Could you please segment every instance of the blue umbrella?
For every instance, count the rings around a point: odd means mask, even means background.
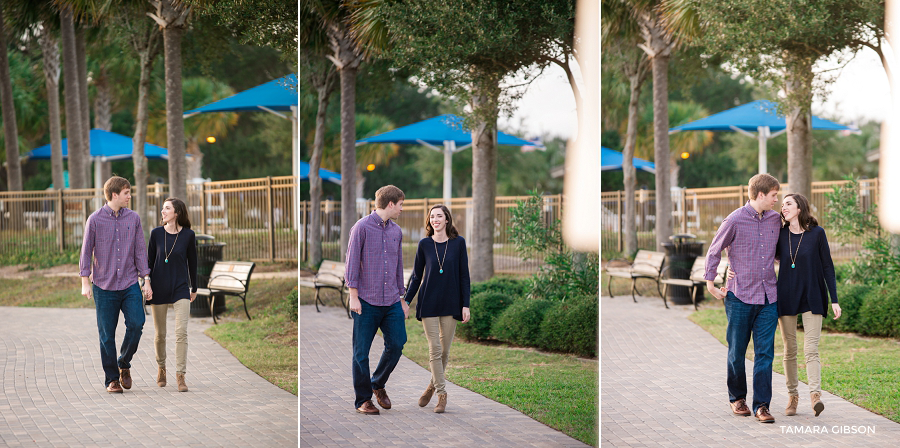
[[[623,153],[605,147],[601,147],[601,171],[621,171],[623,168]],[[655,165],[651,162],[635,157],[632,159],[635,169],[641,170],[655,174]]]
[[[341,177],[340,174],[324,169],[319,169],[319,177],[323,180],[331,182],[340,185],[341,181]],[[310,166],[308,163],[301,161],[299,165],[299,177],[300,181],[308,181],[310,170]]]
[[[671,128],[669,132],[671,134],[683,131],[734,131],[759,140],[759,172],[764,173],[767,169],[767,161],[766,144],[767,140],[775,137],[786,131],[786,121],[784,116],[777,113],[778,104],[767,100],[757,100],[710,116],[693,122]],[[812,115],[812,130],[851,130],[852,128],[817,117]],[[759,132],[755,136],[750,132]]]
[[[91,129],[90,134],[90,151],[92,160],[107,161],[130,159],[132,157],[133,147],[132,138],[115,133],[99,129]],[[167,149],[145,142],[144,149],[146,157],[150,159],[168,159]],[[51,144],[46,144],[30,151],[24,156],[30,159],[51,159]],[[65,160],[68,156],[67,139],[63,139],[61,143],[62,149],[62,156]]]
[[[444,153],[444,176],[443,195],[445,202],[451,199],[451,168],[452,154],[468,148],[472,143],[471,132],[463,127],[463,118],[452,114],[445,114],[374,136],[359,140],[355,145],[370,144],[415,144],[422,145],[438,151]],[[528,141],[497,131],[497,145],[520,146],[535,146],[534,142]],[[442,145],[443,149],[436,146]]]
[[[298,105],[297,78],[296,74],[291,74],[268,82],[198,108],[190,110],[184,113],[184,119],[200,113],[246,111],[290,111]]]

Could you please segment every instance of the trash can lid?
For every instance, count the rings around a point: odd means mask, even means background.
[[[674,240],[679,239],[677,240],[691,239],[695,239],[697,236],[693,234],[674,234],[669,237],[670,240]]]
[[[196,240],[198,244],[207,244],[212,243],[215,238],[214,236],[206,234],[201,234],[197,233],[196,235],[195,233],[195,240]]]

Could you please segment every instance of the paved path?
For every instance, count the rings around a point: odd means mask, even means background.
[[[448,382],[448,408],[445,414],[432,413],[436,397],[428,407],[420,408],[416,403],[428,381],[430,373],[407,358],[401,358],[386,387],[393,404],[392,410],[381,410],[381,416],[368,416],[355,413],[350,361],[352,324],[342,308],[322,307],[323,313],[316,313],[314,306],[300,306],[300,351],[300,446],[389,446],[428,447],[432,446],[499,447],[539,446],[546,447],[581,446],[585,445],[515,410]],[[383,349],[382,339],[377,335],[370,354],[373,369]]]
[[[692,306],[672,306],[667,311],[659,298],[639,298],[634,304],[630,296],[617,296],[614,300],[604,296],[601,302],[601,446],[696,446],[755,445],[861,447],[897,446],[900,435],[900,425],[824,391],[825,412],[816,418],[810,407],[807,385],[800,383],[801,398],[798,416],[787,417],[782,414],[787,401],[784,375],[773,373],[772,413],[776,420],[774,424],[761,424],[752,417],[733,417],[729,406],[726,382],[726,346],[686,318],[693,310]],[[874,434],[847,433],[860,427],[874,428]],[[752,383],[752,361],[746,363],[748,383]],[[775,362],[781,362],[781,355],[777,353]],[[747,397],[752,399],[752,389]]]
[[[273,385],[242,365],[226,350],[203,333],[212,320],[191,318],[189,327],[189,347],[187,381],[190,392],[179,393],[175,385],[173,335],[169,340],[169,385],[160,389],[155,382],[156,366],[153,344],[155,332],[148,315],[139,349],[132,363],[134,386],[123,394],[108,394],[104,388],[95,313],[93,309],[72,309],[0,307],[0,446],[18,447],[141,446],[161,447],[170,446],[234,447],[239,446],[272,447],[297,447],[297,397]],[[116,340],[121,343],[124,332],[124,321],[120,319]],[[174,328],[174,313],[170,312],[168,329]]]

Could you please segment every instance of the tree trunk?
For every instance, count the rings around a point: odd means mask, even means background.
[[[636,253],[638,249],[635,201],[636,171],[633,164],[633,160],[637,135],[639,100],[641,89],[648,73],[646,59],[641,58],[636,61],[632,73],[628,73],[630,84],[630,98],[628,112],[628,118],[625,144],[623,150],[623,167],[625,196],[624,205],[625,218],[623,228],[620,232],[624,231],[624,255],[629,257]]]
[[[69,183],[72,189],[88,188],[88,180],[86,176],[88,160],[84,158],[83,153],[82,136],[80,128],[80,120],[81,110],[78,83],[78,70],[74,24],[71,8],[63,10],[60,14],[61,26],[61,37],[63,49],[63,65],[65,106],[66,128],[68,152]]]
[[[357,198],[363,198],[364,196],[365,181],[366,181],[363,170],[357,169],[355,174],[356,178],[355,194]]]
[[[188,179],[202,178],[202,163],[203,155],[200,149],[198,141],[192,138],[187,145],[187,153],[192,156],[190,160],[186,160],[187,174]]]
[[[668,54],[657,54],[651,61],[653,85],[654,127],[654,160],[656,175],[656,214],[655,231],[657,244],[654,250],[661,250],[661,243],[668,242],[673,230],[670,172],[670,162],[668,106],[668,94],[667,79],[669,58]]]
[[[308,265],[314,267],[318,265],[322,259],[321,220],[320,208],[322,192],[322,181],[319,174],[325,141],[326,121],[326,115],[331,93],[334,88],[334,76],[331,72],[323,77],[324,82],[317,86],[318,104],[316,117],[314,142],[310,162],[310,171],[309,175],[311,212],[309,222],[309,256]]]
[[[341,98],[341,191],[341,236],[340,240],[342,261],[346,261],[346,253],[349,242],[350,229],[356,223],[356,185],[355,174],[356,170],[355,137],[355,88],[357,72],[357,67],[344,67],[340,72]]]
[[[807,198],[811,198],[812,166],[812,156],[811,115],[810,106],[812,98],[812,63],[809,59],[792,57],[789,55],[785,58],[787,63],[785,88],[787,95],[787,106],[786,121],[788,145],[788,180],[790,192],[802,194]]]
[[[42,25],[42,30],[39,40],[42,50],[42,55],[48,106],[49,129],[51,145],[51,163],[52,181],[55,189],[64,189],[63,162],[61,144],[61,121],[59,99],[59,89],[60,67],[58,41],[52,35],[49,22],[45,21]]]
[[[8,187],[8,191],[21,191],[23,187],[19,151],[16,116],[12,91],[11,79],[7,49],[5,20],[0,7],[0,98],[4,128]],[[11,213],[11,217],[18,214]]]
[[[135,122],[135,132],[133,138],[133,159],[135,183],[133,191],[135,199],[135,209],[140,215],[145,241],[149,240],[149,234],[155,219],[150,217],[147,196],[147,161],[144,150],[148,125],[148,98],[150,87],[151,72],[156,58],[159,52],[159,30],[156,25],[152,25],[146,29],[140,31],[141,35],[134,38],[132,42],[140,60],[140,78],[138,86],[138,97]],[[154,209],[153,217],[157,216]]]
[[[182,68],[181,55],[181,43],[183,28],[179,27],[171,27],[163,30],[163,35],[165,58],[166,112],[167,142],[169,156],[168,165],[170,196],[179,198],[187,203],[186,166],[184,129],[183,118],[182,84],[181,75]]]
[[[111,114],[112,116],[112,99],[108,76],[106,72],[105,67],[101,66],[99,74],[95,79],[95,87],[96,89],[94,103],[94,128],[112,132]],[[102,161],[99,165],[94,164],[100,167],[100,175],[97,177],[103,182],[112,176],[111,171],[111,161]],[[98,186],[102,188],[102,184]]]
[[[472,131],[473,171],[472,178],[473,200],[473,227],[469,229],[471,250],[470,269],[472,282],[481,282],[489,280],[494,275],[493,254],[494,231],[495,227],[494,220],[497,174],[497,149],[496,145],[499,86],[499,80],[489,76],[478,81],[473,87],[472,108],[475,118],[475,125]]]
[[[79,125],[81,140],[82,152],[85,162],[85,178],[88,182],[87,188],[90,184],[91,175],[90,126],[90,104],[88,94],[86,53],[84,33],[84,28],[81,26],[75,26],[76,58],[78,82],[78,89],[80,113],[79,116],[80,120]],[[105,179],[102,179],[100,185],[94,185],[95,188],[102,188]]]

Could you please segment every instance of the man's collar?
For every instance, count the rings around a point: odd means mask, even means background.
[[[391,220],[384,220],[379,216],[375,210],[373,210],[370,216],[373,216],[374,219],[376,224],[381,225],[387,226],[390,221]]]
[[[750,201],[748,200],[744,207],[744,208],[750,215],[755,217],[755,216],[759,215],[761,217],[767,217],[767,212],[774,212],[774,210],[764,210],[761,212],[757,212],[755,208],[752,206]]]

